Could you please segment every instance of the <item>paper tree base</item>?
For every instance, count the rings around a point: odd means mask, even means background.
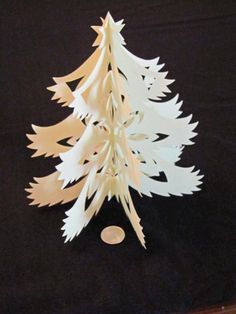
[[[125,234],[124,230],[120,227],[116,226],[112,225],[114,226],[109,226],[103,229],[101,233],[101,237],[102,241],[106,243],[107,244],[113,245],[121,243],[124,239],[125,238]]]

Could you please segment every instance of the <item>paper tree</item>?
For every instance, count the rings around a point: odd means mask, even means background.
[[[190,123],[192,116],[178,118],[181,114],[180,108],[183,102],[178,100],[178,95],[165,102],[160,100],[170,92],[169,86],[173,81],[166,78],[167,72],[160,72],[164,64],[158,64],[159,58],[144,60],[133,55],[124,47],[125,42],[120,33],[124,25],[122,20],[115,23],[112,16],[108,13],[101,26],[92,26],[98,35],[93,45],[97,47],[93,54],[80,67],[70,74],[62,77],[53,78],[56,84],[47,89],[55,93],[53,97],[59,103],[72,109],[72,113],[69,117],[55,125],[46,127],[31,126],[36,134],[27,135],[32,142],[28,147],[36,151],[32,156],[58,157],[62,160],[56,167],[56,171],[46,177],[34,178],[35,183],[30,183],[30,188],[26,189],[29,193],[28,198],[33,200],[31,205],[43,206],[69,202],[76,199],[71,209],[67,211],[63,226],[65,241],[72,240],[88,224],[92,217],[98,213],[106,197],[110,200],[114,196],[120,202],[134,229],[141,244],[145,247],[145,242],[140,221],[133,204],[129,188],[137,190],[140,195],[144,194],[151,197],[153,193],[164,196],[190,194],[194,191],[198,191],[202,176],[198,175],[199,171],[193,171],[194,167],[184,168],[176,165],[185,145],[194,144],[191,140],[197,133],[192,132],[198,123]],[[67,83],[78,81],[77,86],[73,92]]]

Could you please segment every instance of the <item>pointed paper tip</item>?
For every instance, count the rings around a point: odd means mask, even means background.
[[[110,11],[108,11],[106,15],[105,19],[110,18],[112,17],[110,13]]]
[[[36,206],[39,208],[46,206],[48,204],[40,203]],[[50,204],[49,205],[50,207]]]
[[[37,205],[38,207],[38,203],[35,199],[30,203],[29,204],[30,206]]]
[[[28,139],[32,141],[32,136],[36,134],[27,134],[29,133],[25,134]],[[26,147],[28,147],[32,144],[30,144]]]
[[[45,88],[47,89],[45,90],[54,91],[53,86],[50,86]]]
[[[31,124],[31,128],[35,131],[36,131],[37,126],[33,124]]]
[[[169,85],[175,82],[175,79],[168,79],[169,83],[168,81],[168,85]]]
[[[67,243],[69,239],[69,237],[65,235],[65,238],[64,243]]]
[[[53,82],[59,83],[60,81],[60,77],[53,77],[51,78],[55,81]]]
[[[41,153],[37,150],[31,155],[31,159],[32,158],[38,157],[42,155],[42,153]]]
[[[95,32],[99,34],[100,33],[99,26],[93,25],[91,27]]]
[[[39,182],[39,178],[37,177],[33,177],[33,180],[38,183]]]
[[[118,21],[117,20],[116,24],[121,25],[123,24],[124,20],[125,19],[122,19]]]
[[[106,24],[103,26],[107,26],[109,23],[110,22],[115,23],[115,22],[110,12],[108,11],[104,20],[102,19],[103,24]]]

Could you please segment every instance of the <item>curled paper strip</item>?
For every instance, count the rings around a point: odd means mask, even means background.
[[[164,64],[159,64],[159,58],[147,60],[136,57],[125,48],[125,42],[120,32],[124,26],[123,21],[115,22],[109,12],[100,26],[92,26],[98,35],[93,45],[97,47],[93,54],[77,69],[66,76],[54,78],[56,84],[47,88],[55,94],[52,98],[59,103],[72,109],[72,113],[69,117],[55,125],[46,127],[32,126],[35,133],[27,135],[32,143],[28,147],[36,151],[32,156],[58,157],[62,160],[56,167],[56,172],[41,178],[34,178],[35,183],[30,183],[28,199],[32,199],[32,205],[43,206],[69,202],[75,199],[74,205],[66,213],[63,226],[65,241],[72,240],[89,222],[93,216],[97,214],[106,198],[110,199],[114,196],[122,205],[134,229],[141,244],[145,247],[144,233],[130,195],[129,186],[141,193],[151,197],[152,193],[164,196],[190,194],[198,190],[203,176],[192,167],[184,168],[176,165],[183,151],[184,146],[193,144],[191,139],[198,134],[193,131],[198,123],[191,123],[192,116],[180,117],[181,113],[180,108],[182,104],[177,95],[166,101],[161,101],[170,91],[169,86],[173,81],[166,78],[168,72],[160,72]],[[71,90],[68,83],[73,81],[77,82],[76,90]],[[86,209],[85,205],[87,200],[91,201]]]

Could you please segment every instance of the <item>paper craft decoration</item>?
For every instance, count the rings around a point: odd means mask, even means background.
[[[145,240],[140,221],[133,204],[129,188],[130,187],[145,195],[152,197],[152,193],[164,196],[190,194],[194,191],[198,191],[202,176],[198,171],[193,171],[194,167],[183,168],[175,164],[180,160],[184,146],[194,144],[191,140],[197,133],[193,132],[198,123],[189,123],[193,116],[179,117],[181,113],[180,108],[182,104],[177,95],[166,101],[161,100],[170,92],[169,85],[174,81],[166,78],[168,72],[160,72],[164,64],[158,64],[159,58],[148,60],[138,58],[125,48],[125,42],[120,32],[124,26],[123,20],[115,22],[109,12],[102,21],[102,26],[91,26],[98,34],[93,46],[97,47],[93,54],[75,71],[65,76],[52,78],[56,84],[48,88],[55,95],[51,98],[59,103],[72,109],[71,115],[57,124],[46,127],[32,126],[35,134],[27,134],[32,143],[28,147],[36,151],[32,156],[58,157],[62,160],[56,167],[56,171],[47,176],[34,178],[35,182],[30,184],[28,198],[33,200],[31,204],[41,206],[65,203],[76,200],[73,206],[66,213],[63,226],[65,242],[73,240],[89,222],[93,216],[97,214],[106,198],[110,200],[113,196],[120,202],[134,229],[141,244],[145,247]],[[68,82],[78,82],[77,86],[74,91],[69,87]],[[88,200],[90,204],[86,207]]]

